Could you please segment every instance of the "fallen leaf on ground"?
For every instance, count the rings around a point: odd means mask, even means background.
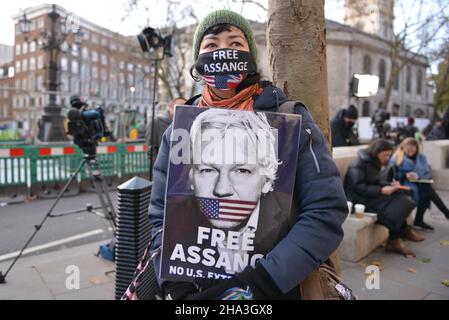
[[[414,268],[408,268],[408,270],[407,271],[411,273],[417,273],[417,270]]]
[[[449,241],[447,240],[440,240],[440,245],[445,246],[449,246]]]
[[[442,280],[442,284],[448,287],[449,287],[449,280]]]
[[[96,285],[99,284],[101,284],[101,280],[97,278],[92,278],[91,277],[90,282]]]
[[[430,263],[431,261],[431,259],[429,258],[423,258],[419,260],[423,263]]]

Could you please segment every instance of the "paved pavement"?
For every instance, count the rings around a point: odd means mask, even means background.
[[[95,256],[100,245],[109,241],[101,241],[93,243],[38,255],[33,255],[20,259],[6,278],[7,284],[0,284],[0,300],[109,300],[114,299],[114,288],[115,272],[107,273],[115,269],[114,263]],[[0,263],[0,268],[4,273],[9,262]]]
[[[112,237],[109,221],[101,218],[91,213],[83,212],[60,217],[47,219],[42,228],[38,233],[30,245],[31,248],[38,247],[40,253],[47,251],[89,243]],[[39,224],[55,201],[54,199],[40,199],[24,203],[11,204],[4,207],[0,207],[0,262],[4,255],[21,249],[27,240],[35,230],[34,226]],[[65,197],[58,203],[53,212],[55,214],[86,208],[86,203],[90,203],[95,207],[99,206],[100,202],[96,193],[82,193],[76,196]],[[113,191],[109,194],[114,205],[116,202],[116,192]]]
[[[352,288],[359,299],[442,299],[449,300],[449,287],[442,284],[442,280],[449,280],[449,244],[449,222],[444,216],[433,209],[425,215],[425,220],[436,228],[436,232],[425,232],[426,240],[420,243],[406,243],[418,256],[414,259],[407,259],[401,256],[385,252],[383,248],[379,248],[358,263],[353,263],[342,261],[342,271],[345,282]],[[94,256],[98,249],[99,245],[108,241],[101,241],[39,254],[34,253],[21,259],[8,276],[6,284],[0,284],[0,299],[68,299],[72,300],[83,299],[89,300],[100,299],[114,299],[114,285],[115,273],[104,274],[114,269],[114,264],[101,258]],[[366,266],[372,264],[378,265],[380,269],[380,276],[379,289],[367,289],[365,285],[367,277],[365,273]],[[69,287],[73,283],[73,266],[79,268],[79,289]],[[10,261],[0,262],[0,270],[5,271]],[[441,193],[444,199],[449,205],[449,192]]]
[[[425,221],[436,228],[434,232],[421,232],[427,239],[421,243],[405,242],[415,253],[417,257],[413,259],[408,259],[399,255],[385,252],[383,247],[378,248],[368,256],[357,263],[342,261],[342,271],[343,277],[348,286],[352,288],[359,299],[376,300],[380,299],[419,300],[449,300],[449,287],[442,284],[444,280],[449,280],[449,221],[433,206],[425,215]],[[372,272],[365,272],[368,265],[378,265],[380,270],[379,289],[368,289],[365,282],[371,274],[368,283],[372,283]],[[449,204],[449,192],[439,192],[446,204]]]

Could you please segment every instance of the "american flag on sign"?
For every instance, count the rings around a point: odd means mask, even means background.
[[[211,86],[220,89],[234,88],[238,86],[241,82],[243,78],[242,74],[238,75],[221,75],[203,76],[204,79],[208,86]]]
[[[253,211],[256,208],[257,202],[225,199],[197,198],[199,199],[200,207],[202,212],[207,218],[214,219],[218,219],[226,221],[241,221],[246,219]]]

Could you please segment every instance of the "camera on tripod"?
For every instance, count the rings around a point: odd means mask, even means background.
[[[105,137],[112,135],[105,124],[104,112],[103,108],[99,107],[92,109],[88,109],[88,104],[76,95],[72,95],[70,98],[71,107],[67,114],[68,122],[68,133],[74,137],[74,143],[80,147],[84,153],[91,156],[95,156],[96,152],[96,146],[98,145],[98,141]]]
[[[382,109],[377,109],[372,118],[372,122],[374,125],[374,127],[379,138],[385,138],[386,134],[387,134],[384,129],[385,125],[385,122],[389,120],[390,118],[390,113]]]

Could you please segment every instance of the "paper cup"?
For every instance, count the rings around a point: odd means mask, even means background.
[[[364,216],[365,209],[365,205],[361,204],[357,204],[353,207],[355,208],[355,213],[357,218],[363,218]]]
[[[351,201],[347,201],[348,209],[348,214],[349,216],[352,212],[353,203]]]

